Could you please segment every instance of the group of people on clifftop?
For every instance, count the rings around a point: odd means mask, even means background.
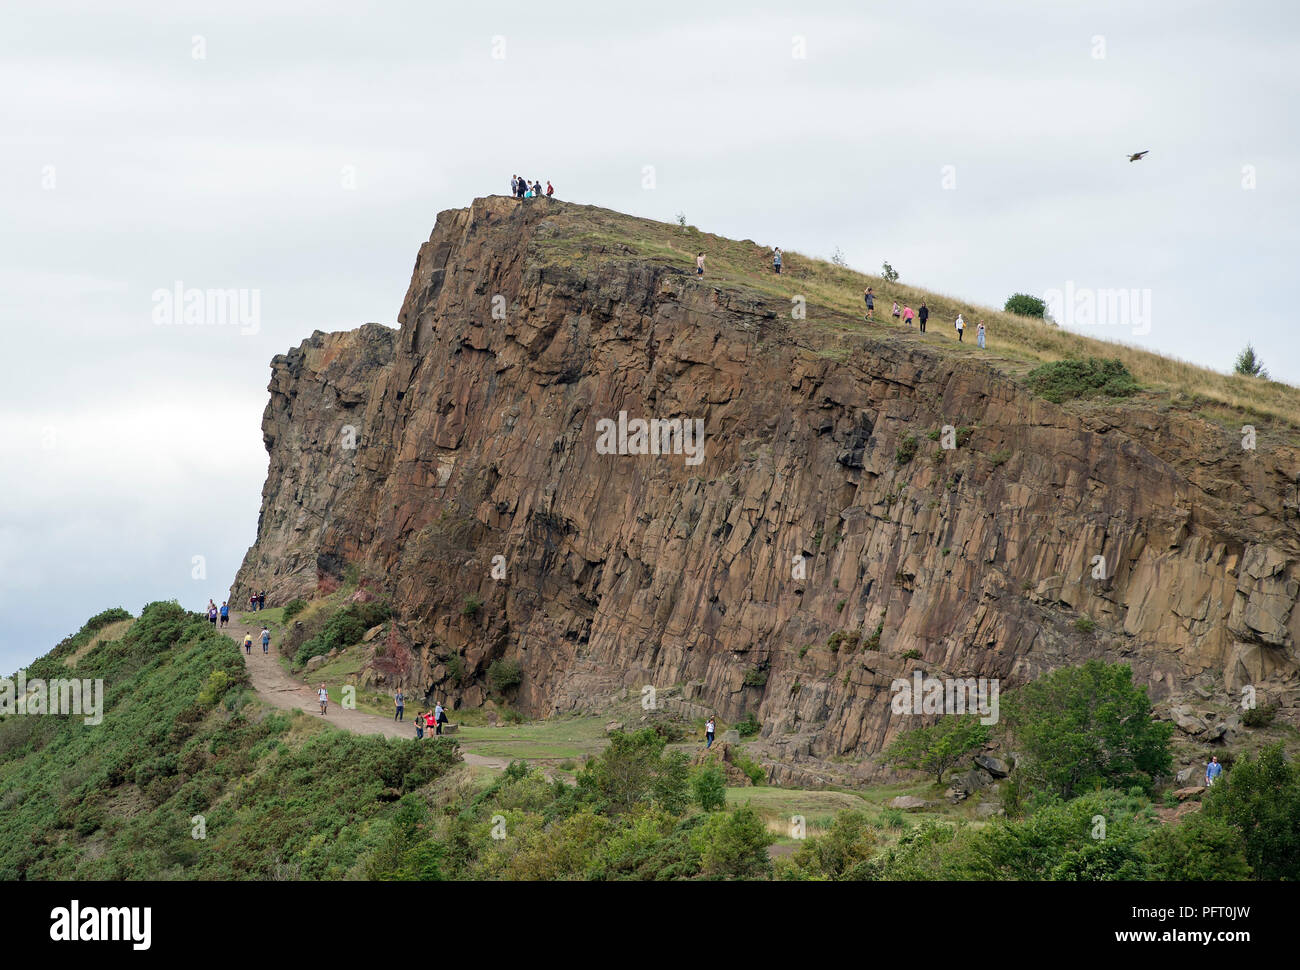
[[[524,199],[544,196],[548,198],[552,197],[554,191],[551,183],[547,180],[544,192],[540,180],[531,182],[515,174],[511,180],[511,192],[514,197]]]
[[[919,321],[919,332],[926,333],[930,310],[923,301],[920,305],[919,311],[914,313],[909,304],[901,306],[896,299],[892,306],[891,314],[894,319],[906,323],[911,328],[914,319]],[[868,286],[864,294],[866,313],[865,320],[874,320],[875,298],[873,288]],[[985,349],[986,330],[985,324],[981,321],[977,321],[976,335],[978,348]],[[966,326],[963,315],[959,312],[954,323],[958,342],[962,341]]]

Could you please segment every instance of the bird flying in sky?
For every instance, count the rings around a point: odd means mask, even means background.
[[[1132,162],[1138,161],[1144,157],[1147,154],[1149,150],[1145,150],[1128,156],[1128,160]]]

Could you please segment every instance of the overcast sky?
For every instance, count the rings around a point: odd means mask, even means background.
[[[999,307],[1012,291],[1136,289],[1150,300],[1150,318],[1095,322],[1089,330],[1225,371],[1248,339],[1277,378],[1300,383],[1300,345],[1287,303],[1297,252],[1297,112],[1300,6],[1292,2],[1048,2],[551,3],[163,2],[40,2],[6,4],[0,14],[0,313],[5,335],[0,416],[11,433],[0,473],[0,667],[6,673],[37,656],[102,608],[173,598],[194,609],[223,597],[254,534],[267,461],[260,428],[271,359],[313,332],[395,321],[416,254],[440,210],[506,191],[511,173],[553,181],[558,196],[668,221],[680,212],[701,229],[826,257],[839,247],[854,267],[875,272],[887,258],[907,282]],[[155,291],[235,289],[258,301],[255,325],[170,326]]]

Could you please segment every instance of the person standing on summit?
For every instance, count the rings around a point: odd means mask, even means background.
[[[697,257],[696,261],[697,269],[697,276],[703,276],[704,272],[705,254],[704,252],[700,252]]]
[[[959,342],[961,342],[965,327],[963,316],[959,313],[955,322],[955,326]]]
[[[779,275],[782,271],[782,254],[780,248],[775,246],[773,256],[774,272]]]
[[[920,334],[926,332],[926,323],[928,318],[929,312],[927,305],[923,301],[918,310],[919,330]]]
[[[870,320],[874,319],[874,295],[872,287],[868,287],[864,294],[864,298],[866,307],[866,319]]]
[[[548,199],[552,197],[554,192],[553,188],[551,184],[548,179],[546,189],[546,196]]]

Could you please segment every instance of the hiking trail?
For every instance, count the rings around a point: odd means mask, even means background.
[[[331,694],[325,717],[320,716],[315,686],[293,678],[280,664],[274,651],[274,639],[271,653],[263,655],[260,634],[262,625],[232,610],[229,624],[221,631],[234,640],[245,663],[253,689],[261,700],[274,707],[283,710],[300,709],[309,716],[323,720],[338,728],[357,734],[414,740],[413,709],[408,707],[406,719],[400,722],[358,710],[344,708],[339,702],[339,684],[327,684]],[[464,750],[462,745],[460,752],[465,764],[505,770],[511,759],[478,755]],[[251,634],[254,641],[251,653],[244,656],[242,644],[245,634]]]

